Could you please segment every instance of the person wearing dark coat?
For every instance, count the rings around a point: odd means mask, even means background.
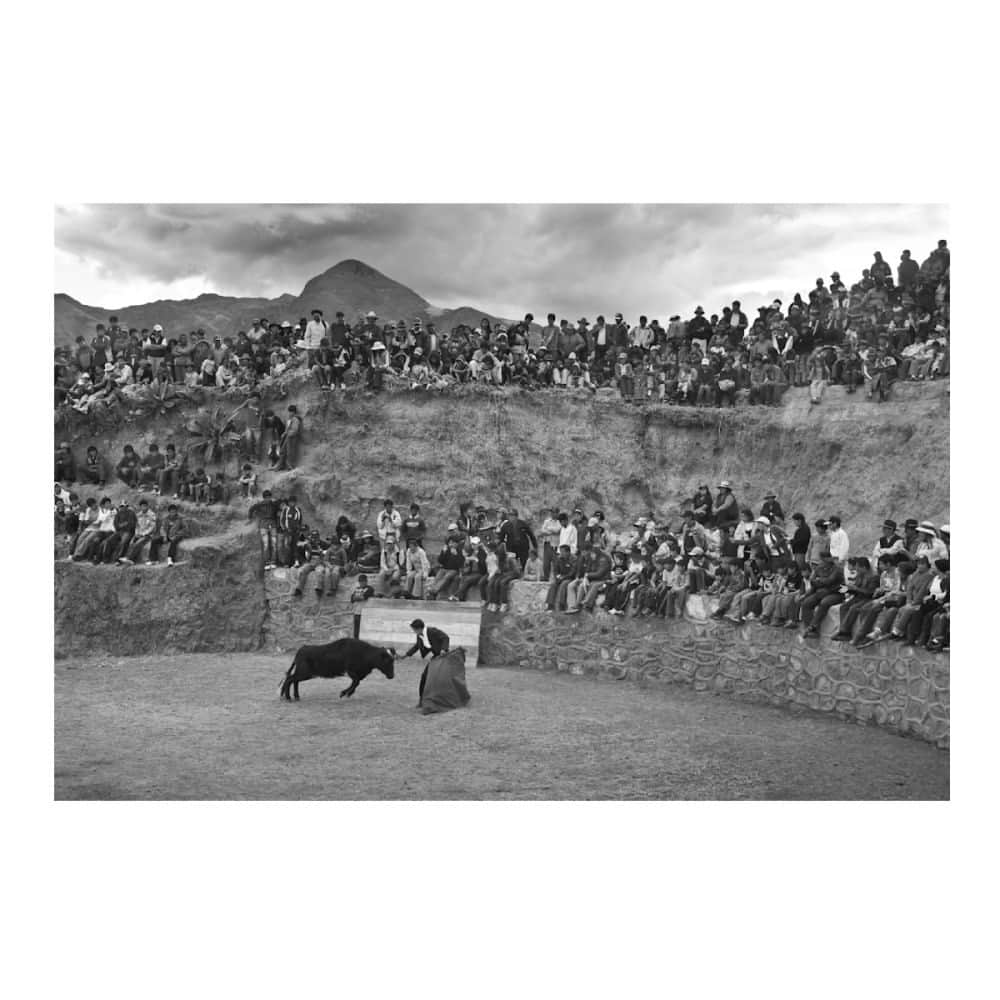
[[[517,509],[512,509],[507,519],[503,523],[498,533],[498,540],[505,545],[506,549],[516,556],[522,569],[526,563],[529,552],[538,550],[538,543],[533,531],[528,523],[519,518]]]
[[[68,442],[61,442],[55,453],[55,483],[74,483],[76,479],[76,464],[72,451]]]
[[[422,659],[430,652],[432,659],[447,653],[450,648],[450,638],[445,632],[432,626],[428,627],[421,619],[415,619],[410,624],[411,629],[415,632],[416,641],[404,655],[404,659],[418,652]],[[426,665],[420,677],[418,692],[418,708],[420,707],[427,678],[428,668]]]
[[[687,322],[686,338],[690,344],[691,340],[703,340],[707,341],[711,336],[712,332],[712,328],[709,320],[705,318],[703,307],[697,306],[694,317]]]
[[[772,524],[777,523],[783,523],[785,518],[782,508],[774,493],[769,493],[765,495],[764,502],[760,511],[760,516],[768,518]]]
[[[728,480],[723,480],[719,485],[719,490],[715,502],[715,518],[717,527],[734,527],[740,519],[738,504],[732,492],[731,485]]]
[[[806,556],[808,552],[811,539],[811,532],[802,513],[796,513],[792,515],[794,529],[790,542],[791,551],[794,562],[801,568],[806,565]]]

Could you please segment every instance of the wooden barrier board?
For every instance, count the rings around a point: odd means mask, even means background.
[[[450,637],[452,649],[463,647],[466,652],[466,666],[472,668],[478,664],[481,609],[478,602],[428,602],[372,598],[365,603],[362,613],[359,638],[377,645],[394,646],[400,655],[413,645],[416,636],[410,628],[410,621],[419,618],[427,625],[439,628]]]

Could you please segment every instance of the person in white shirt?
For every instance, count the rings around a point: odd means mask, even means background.
[[[842,565],[848,557],[850,545],[848,535],[841,525],[841,520],[838,516],[834,515],[827,519],[830,527],[829,536],[830,551],[833,558]]]
[[[918,526],[916,530],[920,537],[915,549],[914,558],[926,557],[932,567],[937,559],[948,559],[948,550],[944,543],[937,535],[937,531],[931,522],[925,521]]]
[[[387,498],[384,502],[384,509],[378,515],[376,524],[379,538],[384,543],[390,535],[397,539],[401,534],[402,528],[402,518],[398,511],[394,509],[393,501]]]
[[[640,348],[645,351],[649,349],[653,340],[653,330],[647,325],[648,321],[647,316],[640,316],[639,325],[630,332],[630,339],[633,346]]]
[[[310,370],[314,363],[314,354],[320,348],[322,339],[327,336],[327,325],[322,318],[322,310],[314,309],[311,314],[312,318],[306,325],[303,337],[307,353],[307,366]]]
[[[571,554],[575,556],[578,551],[578,534],[576,525],[570,521],[566,513],[562,513],[557,517],[560,524],[560,530],[558,542],[558,547],[565,545],[569,546]]]
[[[104,497],[101,501],[96,518],[93,523],[88,525],[78,538],[77,545],[72,557],[73,561],[83,561],[92,558],[101,545],[114,533],[114,520],[117,512],[109,497]]]
[[[733,530],[733,540],[738,546],[738,559],[743,560],[749,556],[748,544],[756,529],[756,521],[752,512],[749,508],[740,508],[740,519]]]
[[[235,382],[236,378],[234,362],[226,363],[219,366],[216,373],[216,386],[225,389],[230,388]]]

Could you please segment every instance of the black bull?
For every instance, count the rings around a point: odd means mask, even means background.
[[[352,683],[340,693],[340,697],[351,697],[361,681],[375,669],[379,670],[389,679],[394,678],[394,662],[397,655],[395,649],[377,646],[355,638],[342,638],[330,643],[321,645],[306,645],[299,648],[281,684],[280,697],[286,700],[299,700],[298,683],[313,678],[332,678],[340,676],[348,676]]]

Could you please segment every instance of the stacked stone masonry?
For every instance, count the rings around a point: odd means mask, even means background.
[[[684,683],[697,690],[730,695],[747,701],[825,712],[863,724],[872,724],[949,748],[950,657],[886,641],[861,650],[829,639],[840,623],[834,607],[817,639],[805,639],[797,633],[751,623],[741,626],[708,620],[716,602],[699,595],[689,597],[684,618],[675,620],[616,618],[599,611],[571,616],[545,613],[545,584],[518,582],[512,587],[511,610],[505,615],[484,614],[481,642],[481,666],[512,666],[651,683]]]

